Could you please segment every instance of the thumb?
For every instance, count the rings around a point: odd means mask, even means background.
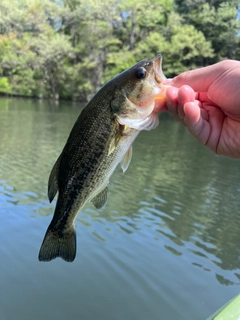
[[[184,85],[188,85],[192,87],[192,89],[196,92],[207,92],[212,83],[222,74],[222,68],[219,68],[219,63],[216,64],[211,66],[200,68],[193,70],[187,71],[175,77],[171,80],[171,85],[179,88],[180,87]]]

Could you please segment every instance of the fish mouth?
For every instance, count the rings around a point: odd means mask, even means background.
[[[139,102],[135,101],[128,96],[127,99],[132,108],[137,110],[137,114],[135,119],[131,119],[131,124],[129,124],[129,127],[134,128],[133,124],[134,120],[137,124],[137,121],[142,122],[158,109],[159,104],[164,104],[166,97],[166,91],[168,86],[162,84],[166,78],[162,70],[162,56],[163,55],[159,54],[148,62],[152,64],[152,70],[151,75],[149,81],[153,88],[151,95]]]
[[[162,110],[164,110],[166,101],[166,91],[169,86],[163,84],[163,81],[168,78],[166,78],[162,70],[162,56],[163,55],[159,54],[153,59],[153,67],[154,73],[153,80],[155,84],[157,93],[154,98],[154,105],[153,112],[159,112]]]
[[[162,82],[166,79],[165,75],[163,74],[162,67],[162,55],[160,54],[158,54],[153,60],[154,75],[154,79],[157,86],[160,86]]]
[[[144,99],[141,104],[135,107],[138,111],[138,114],[140,118],[144,118],[148,116],[155,110],[156,106],[160,103],[165,100],[167,87],[161,83],[166,79],[166,78],[162,70],[162,55],[158,54],[156,57],[151,60],[151,62],[153,65],[153,71],[150,80],[150,82],[154,88],[154,89],[150,98],[150,101],[152,101],[148,107],[146,107],[146,103],[148,100],[144,101]]]

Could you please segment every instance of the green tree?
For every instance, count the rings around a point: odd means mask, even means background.
[[[209,59],[205,59],[204,65],[216,62],[223,59],[235,59],[239,45],[239,35],[240,23],[237,18],[238,10],[238,1],[234,0],[230,1],[214,0],[209,1],[201,0],[194,1],[192,0],[175,0],[176,10],[180,13],[184,20],[184,24],[190,24],[203,33],[205,37],[212,45],[214,52],[214,56]]]
[[[163,70],[167,76],[172,76],[187,69],[205,65],[227,58],[240,58],[239,22],[236,18],[237,12],[237,4],[235,0],[228,2],[217,0],[208,1],[202,0],[144,0],[61,0],[2,0],[0,4],[0,76],[2,80],[1,90],[14,94],[36,96],[57,99],[87,100],[100,88],[103,83],[141,59],[154,57],[158,53],[162,53],[164,58]]]
[[[107,56],[104,80],[108,80],[115,75],[129,67],[140,59],[154,57],[160,50],[153,51],[147,49],[148,38],[151,37],[151,32],[156,32],[161,33],[166,25],[168,20],[168,15],[173,9],[173,5],[171,0],[158,0],[150,1],[124,0],[119,3],[118,10],[119,18],[113,26],[113,34],[119,40],[112,43],[108,56]],[[142,44],[143,52],[139,54],[138,44]],[[156,44],[157,48],[159,45],[157,42]],[[148,55],[145,55],[146,51]]]
[[[181,72],[190,68],[194,68],[203,64],[204,59],[213,57],[213,52],[210,41],[206,40],[204,34],[191,25],[184,24],[184,19],[178,14],[173,12],[170,1],[162,1],[162,7],[160,1],[152,2],[150,6],[147,0],[146,4],[146,8],[139,5],[137,1],[133,0],[121,9],[128,10],[131,14],[125,13],[122,23],[117,29],[116,33],[121,41],[111,51],[108,56],[107,64],[108,68],[106,68],[105,79],[108,79],[127,68],[141,59],[154,57],[158,53],[162,53],[164,60],[163,69],[166,76],[173,76]],[[132,38],[135,39],[133,47],[132,43]],[[120,38],[121,34],[123,34],[124,38]]]

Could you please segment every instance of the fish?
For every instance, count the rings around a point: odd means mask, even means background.
[[[44,237],[38,256],[39,261],[50,261],[58,257],[68,262],[72,262],[76,256],[76,235],[74,222],[79,212],[87,202],[91,202],[98,210],[106,205],[110,178],[119,163],[124,173],[127,169],[132,157],[132,145],[141,130],[152,130],[158,126],[158,114],[154,112],[155,102],[164,99],[166,89],[162,82],[166,79],[162,70],[162,57],[159,53],[155,58],[142,60],[109,81],[97,92],[81,112],[72,129],[65,145],[50,174],[48,184],[48,196],[50,204],[58,192],[54,214]]]

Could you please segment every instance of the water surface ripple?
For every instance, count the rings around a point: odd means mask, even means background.
[[[118,167],[110,182],[108,203],[104,209],[96,210],[90,203],[83,208],[76,221],[78,247],[76,260],[71,264],[58,259],[48,263],[40,263],[37,259],[38,251],[47,227],[51,219],[55,203],[49,204],[47,197],[47,183],[50,170],[63,147],[72,126],[81,110],[81,106],[66,103],[54,104],[44,101],[1,98],[0,103],[0,231],[1,238],[0,253],[1,320],[27,319],[55,319],[62,320],[68,318],[89,320],[98,319],[111,320],[204,319],[239,292],[240,276],[240,255],[239,242],[240,218],[239,214],[240,202],[240,162],[213,155],[190,136],[186,129],[167,115],[162,115],[157,129],[150,132],[142,132],[133,145],[133,159],[125,175]]]

